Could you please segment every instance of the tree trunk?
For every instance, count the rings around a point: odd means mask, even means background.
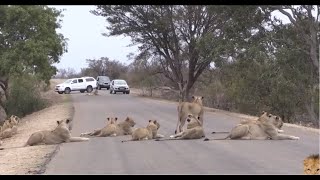
[[[315,106],[314,108],[315,103],[315,99],[314,94],[316,94],[316,91],[318,87],[318,85],[314,85],[314,87],[310,90],[312,90],[310,102],[308,103],[309,102],[305,102],[305,107],[311,120],[313,123],[317,123],[318,122],[318,118],[315,112]]]
[[[5,110],[3,106],[4,106],[6,99],[7,101],[8,95],[8,80],[10,80],[6,77],[2,77],[4,76],[0,77],[0,122],[4,121],[6,119],[7,115]]]
[[[318,49],[319,45],[317,42],[317,33],[316,29],[310,28],[310,36],[311,34],[310,41],[311,41],[310,44],[310,55],[312,62],[312,63],[315,67],[316,70],[320,69],[319,68],[319,59],[318,55],[319,56],[317,52],[317,47]]]
[[[187,83],[186,82],[182,83],[179,82],[178,84],[179,90],[179,103],[180,101],[183,102],[186,100],[186,95]]]

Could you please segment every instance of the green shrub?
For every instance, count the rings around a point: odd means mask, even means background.
[[[5,105],[7,112],[8,116],[13,114],[22,117],[24,116],[40,110],[46,107],[47,106],[47,102],[41,96],[40,91],[41,93],[41,88],[40,81],[38,81],[35,77],[31,76],[24,76],[12,79],[11,80],[11,85],[9,89],[9,95],[8,100],[7,100]]]

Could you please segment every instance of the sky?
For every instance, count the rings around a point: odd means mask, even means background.
[[[106,37],[101,34],[108,32],[106,29],[107,23],[104,17],[96,16],[89,12],[90,10],[94,10],[96,6],[74,5],[61,6],[56,5],[54,6],[48,6],[58,9],[65,9],[62,14],[65,16],[62,18],[61,29],[57,30],[58,33],[62,33],[64,37],[70,39],[67,41],[68,45],[68,52],[63,54],[59,63],[54,65],[59,69],[62,68],[66,69],[71,68],[79,72],[81,68],[87,67],[86,59],[98,59],[101,57],[107,57],[112,60],[117,60],[128,65],[130,62],[126,56],[130,53],[138,54],[137,46],[131,47],[127,47],[131,42],[130,37],[118,36]],[[284,22],[289,22],[288,18],[280,13],[275,13],[275,16],[281,18]]]
[[[137,53],[137,47],[127,47],[131,42],[130,38],[121,36],[116,36],[108,37],[102,36],[102,33],[106,33],[107,31],[105,27],[107,23],[103,17],[96,16],[89,12],[90,10],[94,10],[96,6],[73,5],[75,6],[59,6],[48,6],[58,9],[67,9],[61,13],[65,16],[62,18],[61,29],[57,30],[57,32],[63,34],[65,38],[68,38],[68,52],[63,54],[60,60],[60,63],[54,65],[59,69],[62,68],[72,68],[79,72],[81,68],[87,67],[86,59],[98,59],[101,57],[107,57],[112,60],[118,60],[123,63],[127,64],[131,63],[128,60],[127,55],[132,52],[133,53]]]

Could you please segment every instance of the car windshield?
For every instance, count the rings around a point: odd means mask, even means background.
[[[118,85],[126,85],[127,84],[126,81],[122,80],[118,80],[118,81],[113,82]]]
[[[68,79],[68,80],[63,83],[69,83],[73,80],[72,79]]]
[[[110,81],[110,79],[109,78],[105,76],[101,76],[100,78],[99,76],[99,80],[103,81],[107,82],[105,81]]]

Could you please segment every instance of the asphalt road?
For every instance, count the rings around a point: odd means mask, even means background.
[[[164,141],[149,141],[121,143],[121,140],[130,139],[131,136],[93,138],[86,142],[62,144],[59,150],[46,167],[45,174],[303,174],[303,159],[310,154],[319,153],[319,134],[298,128],[290,127],[284,127],[285,133],[300,137],[300,140],[264,141],[227,140],[223,141],[213,141],[207,142],[202,139],[198,140]],[[168,136],[174,133],[177,120],[176,104],[128,95],[120,94],[112,95],[107,90],[100,90],[100,96],[86,96],[80,93],[71,93],[75,108],[75,112],[72,132],[73,136],[78,136],[83,132],[87,132],[104,126],[107,116],[116,116],[122,121],[129,115],[137,122],[136,127],[144,127],[149,119],[157,119],[161,125],[159,133]],[[223,113],[211,112],[205,112],[204,123],[206,134],[209,138],[224,137],[226,134],[209,134],[213,131],[228,131],[241,119]]]

